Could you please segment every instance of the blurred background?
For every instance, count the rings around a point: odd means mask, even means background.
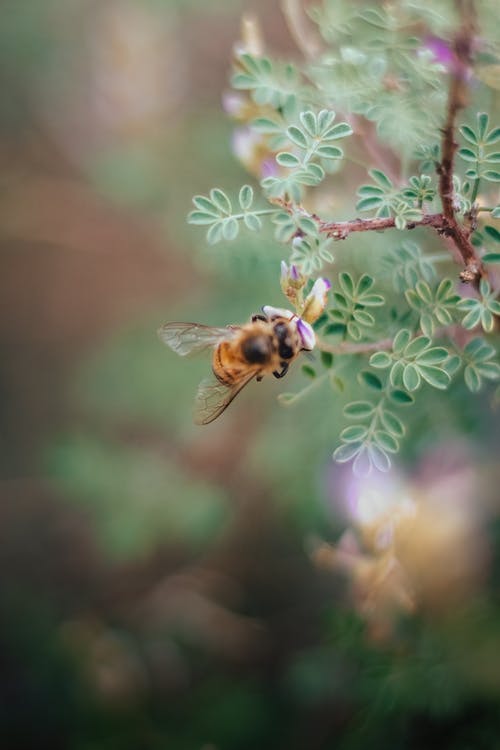
[[[210,750],[423,747],[438,741],[443,748],[498,748],[500,681],[499,534],[494,412],[491,391],[479,397],[435,397],[436,426],[430,436],[425,414],[416,414],[400,468],[381,481],[363,482],[330,461],[341,419],[342,399],[318,387],[288,410],[275,402],[283,387],[279,380],[248,388],[219,421],[202,430],[191,424],[191,405],[198,381],[208,372],[207,360],[180,360],[157,341],[156,328],[167,320],[193,320],[215,325],[244,321],[263,304],[281,305],[278,280],[282,249],[272,240],[243,238],[208,250],[201,232],[185,223],[192,195],[218,185],[231,192],[250,179],[232,153],[232,128],[221,104],[242,12],[249,9],[261,18],[269,50],[296,54],[277,2],[258,0],[3,0],[0,4],[0,305],[1,480],[0,487],[0,744],[1,748]],[[373,238],[339,250],[359,271]],[[287,378],[286,391],[305,385],[299,371]]]

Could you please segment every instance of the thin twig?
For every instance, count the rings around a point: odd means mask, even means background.
[[[471,232],[457,221],[454,200],[453,178],[454,170],[454,157],[458,145],[455,140],[456,114],[468,104],[468,80],[472,63],[472,54],[474,38],[476,30],[474,6],[473,0],[459,0],[458,4],[461,16],[461,25],[457,32],[453,41],[454,58],[450,78],[446,120],[442,132],[441,150],[442,154],[441,162],[438,168],[439,182],[439,192],[442,204],[444,217],[448,224],[448,231],[464,262],[465,268],[461,274],[461,279],[466,282],[473,283],[477,286],[481,277],[485,274],[483,266],[469,238]]]
[[[318,217],[312,216],[318,221],[320,232],[324,233],[328,236],[336,240],[346,239],[353,232],[380,231],[387,229],[396,228],[395,217],[378,217],[367,219],[355,219],[346,221],[332,222],[322,221]],[[438,214],[430,214],[423,216],[419,221],[408,222],[407,229],[412,229],[418,226],[429,226],[444,234],[448,233],[448,224],[442,213]]]
[[[320,351],[336,354],[353,354],[366,353],[391,349],[393,344],[394,337],[384,339],[373,342],[357,342],[343,341],[333,344],[329,344],[317,336],[316,345]]]
[[[333,354],[361,354],[392,349],[394,337],[389,337],[372,342],[359,342],[341,341],[336,343],[330,344],[323,339],[317,336],[316,341],[316,345],[319,350]],[[474,331],[466,331],[460,325],[452,324],[453,325],[441,327],[435,330],[432,338],[434,341],[446,336],[453,340],[457,337],[468,339],[478,334]],[[422,331],[418,330],[412,338],[416,338],[422,335]]]

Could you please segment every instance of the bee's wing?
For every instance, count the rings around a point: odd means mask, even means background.
[[[234,336],[238,328],[230,326],[217,328],[195,323],[179,322],[172,322],[164,325],[158,330],[158,334],[161,340],[179,355],[183,356],[200,352]]]
[[[257,370],[250,370],[240,381],[230,386],[223,384],[212,378],[208,378],[202,381],[199,386],[196,397],[194,409],[194,420],[196,424],[202,425],[207,424],[215,420],[223,412],[236,396],[253,378],[257,374]]]

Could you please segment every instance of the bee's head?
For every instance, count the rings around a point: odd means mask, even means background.
[[[269,335],[261,334],[257,334],[247,337],[242,345],[242,350],[245,358],[249,364],[265,364],[270,358],[272,351],[272,342]]]

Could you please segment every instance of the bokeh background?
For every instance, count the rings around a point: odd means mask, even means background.
[[[220,105],[243,9],[260,15],[269,49],[295,54],[277,2],[226,0],[5,0],[0,3],[0,338],[1,449],[0,520],[0,747],[59,750],[202,750],[427,747],[488,749],[499,747],[500,637],[496,423],[492,390],[477,398],[435,399],[435,426],[429,435],[428,414],[417,413],[400,467],[381,483],[358,481],[330,461],[342,413],[331,392],[315,388],[291,410],[277,405],[280,381],[248,388],[221,419],[206,429],[196,428],[189,419],[193,394],[209,363],[181,360],[159,344],[155,329],[167,320],[196,320],[215,325],[243,321],[263,304],[280,304],[278,278],[281,250],[271,237],[208,249],[200,231],[185,224],[191,196],[219,185],[230,192],[249,179],[231,151],[232,125]],[[344,256],[363,270],[363,255],[349,247]],[[296,391],[304,379],[297,371],[285,387]],[[398,564],[392,554],[395,523],[399,530]]]

